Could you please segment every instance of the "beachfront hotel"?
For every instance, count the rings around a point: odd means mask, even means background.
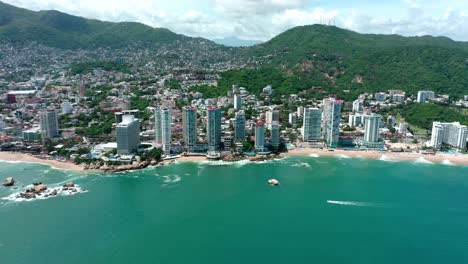
[[[219,108],[214,106],[209,106],[207,109],[207,132],[208,150],[211,151],[216,151],[220,150],[221,142],[221,112]]]
[[[131,115],[123,115],[122,118],[122,122],[117,125],[116,128],[117,152],[118,154],[125,155],[129,154],[135,151],[140,143],[140,125],[139,120],[135,118]]]
[[[302,138],[304,142],[308,142],[319,141],[321,137],[322,114],[322,110],[318,108],[306,107],[308,108],[304,108],[303,120],[302,137]]]
[[[244,142],[246,134],[245,136],[246,119],[245,114],[243,110],[236,112],[235,117],[235,142],[240,143]]]
[[[196,107],[192,106],[186,106],[184,107],[183,108],[182,118],[183,130],[183,137],[185,145],[188,152],[194,152],[196,143],[197,143],[197,111]]]
[[[431,141],[431,146],[436,149],[440,149],[444,143],[457,149],[462,149],[466,148],[467,144],[468,134],[468,130],[467,126],[462,125],[458,122],[448,123],[437,122],[433,122],[433,125]]]
[[[40,125],[43,135],[44,138],[49,138],[58,137],[59,135],[59,130],[58,119],[56,110],[46,110],[41,112],[40,113]]]
[[[264,139],[265,130],[264,123],[260,121],[258,121],[255,126],[255,150],[259,152],[264,152],[265,148],[264,146],[265,138]]]
[[[341,109],[343,102],[342,100],[337,100],[334,98],[327,98],[323,100],[323,127],[322,131],[324,143],[330,148],[335,148],[338,146],[339,136],[339,130],[341,114]]]

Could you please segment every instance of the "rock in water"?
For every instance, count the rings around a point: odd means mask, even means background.
[[[9,186],[13,186],[14,184],[15,183],[13,178],[12,177],[8,177],[3,184],[3,185],[8,187]]]
[[[43,191],[47,190],[47,186],[43,184],[38,184],[40,185],[34,186],[34,191],[35,193],[39,193]]]
[[[65,183],[63,186],[63,187],[70,188],[74,187],[76,185],[72,182],[67,182],[69,183]]]

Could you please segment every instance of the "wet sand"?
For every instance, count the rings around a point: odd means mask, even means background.
[[[62,162],[54,160],[41,159],[28,154],[21,153],[5,152],[0,152],[0,161],[13,162],[19,162],[36,163],[48,165],[54,168],[64,170],[74,171],[78,172],[82,172],[84,171],[83,167],[80,166],[69,162]]]

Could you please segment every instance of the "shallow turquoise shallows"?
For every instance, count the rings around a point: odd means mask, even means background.
[[[0,198],[22,190],[24,185],[39,181],[54,187],[72,180],[88,192],[73,195],[27,202],[0,200],[0,264],[40,263],[86,263],[174,263],[236,263],[373,263],[468,263],[468,168],[442,165],[390,162],[360,159],[296,157],[256,164],[242,162],[230,164],[216,163],[177,163],[163,167],[113,175],[97,174],[80,174],[55,170],[43,165],[0,163],[0,180],[12,175],[17,182],[17,190],[0,187]],[[267,184],[269,178],[279,179],[280,186],[274,187]]]

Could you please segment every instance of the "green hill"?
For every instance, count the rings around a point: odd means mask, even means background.
[[[73,48],[114,47],[123,47],[135,44],[157,45],[163,43],[168,43],[176,41],[191,40],[192,38],[177,34],[162,28],[153,28],[140,23],[128,22],[117,23],[105,22],[78,17],[55,11],[43,11],[35,12],[19,8],[0,2],[0,37],[7,39],[14,42],[21,41],[36,41],[49,46],[68,49]]]
[[[258,58],[267,64],[278,65],[285,69],[304,76],[314,76],[317,80],[317,84],[344,96],[343,90],[349,90],[353,96],[361,92],[380,91],[391,89],[400,89],[413,94],[422,89],[431,89],[437,92],[460,96],[468,93],[468,42],[455,42],[449,38],[428,36],[418,37],[404,37],[396,35],[385,35],[361,34],[335,27],[319,25],[295,27],[262,44],[258,45],[244,51],[243,56]],[[317,73],[323,77],[317,79]]]

